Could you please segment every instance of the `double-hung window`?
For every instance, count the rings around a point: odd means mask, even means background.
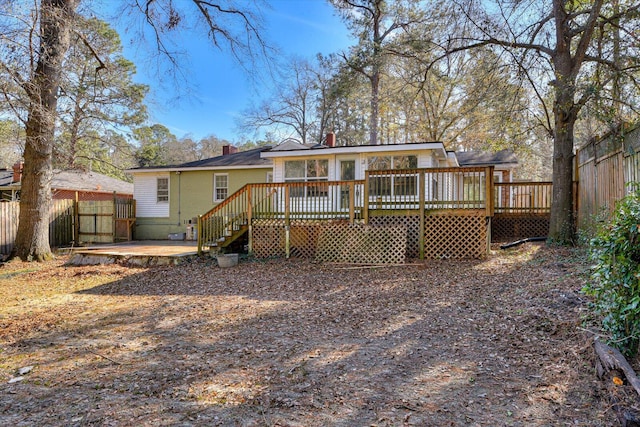
[[[156,197],[157,203],[169,203],[169,178],[165,177],[161,177],[157,178],[156,185]]]
[[[313,160],[301,160],[285,161],[284,170],[285,182],[302,182],[313,183],[328,182],[328,159],[315,159]],[[327,196],[327,185],[305,185],[307,186],[296,187],[292,188],[290,194],[295,197],[302,197]]]
[[[228,196],[228,174],[214,174],[214,202],[219,202],[225,200]]]

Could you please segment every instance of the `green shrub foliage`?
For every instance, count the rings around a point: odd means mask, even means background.
[[[590,254],[593,264],[591,279],[584,289],[585,293],[594,297],[593,305],[595,313],[601,316],[603,329],[610,335],[608,342],[629,357],[637,353],[640,340],[640,191],[637,186],[635,191],[619,202],[610,223],[601,229],[595,238],[591,240]]]

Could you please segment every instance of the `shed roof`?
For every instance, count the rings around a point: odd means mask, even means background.
[[[461,167],[468,166],[481,166],[504,165],[516,165],[518,162],[516,157],[512,150],[505,149],[494,153],[475,151],[459,151],[455,153],[459,164]]]

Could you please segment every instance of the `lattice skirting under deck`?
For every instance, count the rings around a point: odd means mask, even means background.
[[[286,238],[284,222],[280,220],[266,221],[263,220],[259,221],[255,221],[252,228],[252,247],[253,255],[258,258],[282,257],[286,256]]]
[[[406,258],[418,258],[419,254],[419,236],[420,220],[419,216],[378,216],[370,218],[370,224],[373,226],[402,226],[406,228]]]
[[[453,216],[436,215],[425,217],[425,259],[456,259],[483,258],[487,256],[488,219],[483,216]]]
[[[405,262],[407,230],[405,226],[399,225],[376,226],[372,225],[337,225],[324,227],[318,238],[316,259],[320,262],[338,262],[362,264],[401,264]]]
[[[544,237],[548,235],[549,229],[549,224],[550,214],[506,215],[496,214],[492,220],[492,242],[502,242],[509,241],[531,237]]]
[[[314,258],[322,262],[377,263],[402,263],[407,258],[417,258],[419,253],[419,216],[382,216],[372,218],[369,225],[351,225],[345,221],[297,221],[291,223],[289,231],[290,257]],[[425,258],[431,259],[454,258],[484,258],[487,254],[488,220],[483,216],[425,216]],[[287,234],[283,220],[255,221],[252,228],[252,245],[254,257],[262,258],[286,256]]]

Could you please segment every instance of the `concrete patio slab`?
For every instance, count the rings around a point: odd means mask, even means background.
[[[84,247],[79,247],[68,249],[73,255],[68,263],[74,265],[109,264],[115,263],[141,266],[164,265],[175,265],[197,256],[197,241],[168,241],[136,241],[113,244],[96,245]]]

